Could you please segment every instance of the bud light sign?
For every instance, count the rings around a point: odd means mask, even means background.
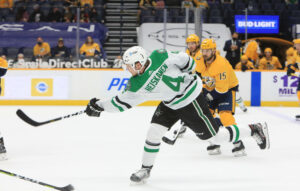
[[[247,18],[247,33],[254,33],[273,34],[277,34],[279,31],[279,16],[275,15],[248,15]],[[246,20],[245,15],[235,15],[235,24],[236,32],[241,33],[245,33],[246,29]]]

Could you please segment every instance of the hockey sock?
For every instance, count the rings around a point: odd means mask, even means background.
[[[142,166],[145,168],[151,168],[153,165],[156,157],[159,151],[160,146],[162,138],[164,135],[168,130],[168,128],[161,125],[152,123],[148,131],[144,147],[144,150],[142,162]]]
[[[220,128],[216,136],[212,137],[211,140],[214,143],[218,144],[226,142],[235,142],[241,139],[248,138],[246,137],[251,137],[251,129],[248,127],[243,127],[241,128],[236,125],[230,125],[232,126],[228,126]]]
[[[244,102],[242,98],[243,97],[241,97],[239,92],[236,92],[236,103],[238,103],[239,107],[246,107],[244,106]]]

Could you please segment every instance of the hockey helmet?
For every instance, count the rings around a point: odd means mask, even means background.
[[[123,57],[124,64],[129,65],[134,69],[135,68],[135,64],[139,62],[142,66],[143,67],[146,63],[148,59],[147,53],[146,53],[145,49],[139,46],[134,46],[128,49],[124,52]]]
[[[209,39],[204,39],[201,44],[201,48],[202,50],[209,49],[216,49],[216,44],[214,40],[215,39],[211,39],[207,38]]]
[[[198,45],[200,43],[200,39],[196,34],[192,34],[188,36],[186,40],[186,43],[193,42],[197,43]]]

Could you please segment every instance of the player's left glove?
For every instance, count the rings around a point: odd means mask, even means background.
[[[100,100],[96,98],[93,98],[93,100],[92,98],[87,106],[85,111],[88,116],[95,117],[100,117],[101,112],[105,110],[102,108],[97,104],[95,103]]]

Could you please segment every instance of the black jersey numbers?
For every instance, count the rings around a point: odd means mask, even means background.
[[[226,72],[222,72],[224,73],[220,73],[220,80],[226,80]]]

